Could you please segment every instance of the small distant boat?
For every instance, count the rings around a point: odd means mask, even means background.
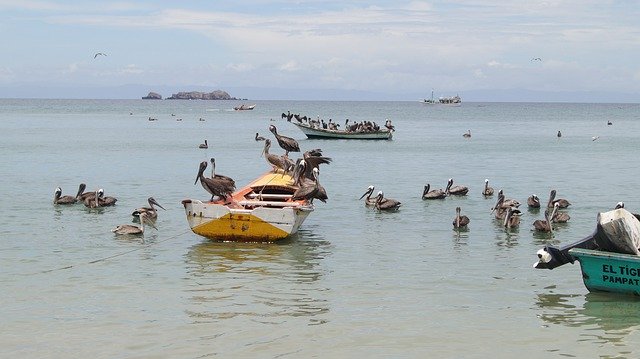
[[[246,105],[242,104],[242,105],[234,107],[234,110],[238,111],[245,110],[252,110],[254,109],[256,105],[255,104],[251,105]]]
[[[393,135],[394,130],[386,128],[382,128],[377,131],[355,131],[333,130],[325,129],[318,127],[313,127],[306,123],[292,122],[291,123],[298,127],[308,138],[337,139],[350,139],[373,140],[391,140]]]
[[[640,224],[634,215],[624,209],[616,209],[616,210],[598,214],[598,224],[593,234],[581,240],[561,247],[547,246],[537,252],[539,260],[534,264],[534,268],[543,269],[552,269],[568,263],[573,263],[577,260],[580,264],[584,286],[591,292],[607,292],[640,296],[640,253],[634,242],[640,232]]]
[[[431,98],[427,99],[420,100],[420,102],[425,104],[432,105],[444,105],[448,106],[455,107],[461,106],[462,102],[460,96],[458,95],[450,97],[440,97],[437,99],[434,98],[434,93],[432,90],[431,94]]]
[[[251,242],[272,242],[283,239],[295,233],[310,213],[314,211],[314,205],[308,200],[293,200],[292,196],[299,187],[293,185],[294,179],[286,174],[269,172],[259,177],[251,183],[233,193],[226,201],[222,199],[211,202],[192,199],[186,199],[182,201],[188,222],[193,232],[210,239],[222,241]]]

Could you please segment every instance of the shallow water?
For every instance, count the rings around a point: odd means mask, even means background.
[[[578,263],[549,271],[532,269],[536,251],[546,244],[569,243],[593,232],[597,212],[609,210],[621,199],[631,211],[638,206],[639,171],[634,165],[640,139],[639,104],[558,104],[466,103],[460,108],[431,107],[415,102],[308,102],[258,101],[255,111],[232,111],[237,102],[211,101],[73,100],[0,100],[0,214],[5,219],[0,227],[0,278],[1,356],[14,357],[313,357],[542,357],[638,357],[640,302],[632,298],[588,293],[582,283]],[[330,196],[327,204],[318,203],[298,234],[279,244],[240,244],[211,242],[190,232],[180,201],[186,198],[209,198],[200,185],[193,185],[199,162],[215,156],[218,172],[233,177],[240,186],[268,169],[254,133],[273,138],[268,124],[275,124],[281,133],[298,139],[303,150],[321,147],[334,163],[321,167],[321,181]],[[532,224],[543,213],[523,210],[521,228],[507,232],[493,220],[489,210],[497,199],[480,196],[486,177],[492,186],[523,202],[534,192],[545,202],[551,189],[571,201],[569,224],[559,225],[553,237],[532,233]],[[393,141],[307,140],[294,126],[279,118],[286,111],[337,120],[392,120],[397,129]],[[116,238],[109,229],[131,221],[131,210],[145,204],[152,195],[168,210],[159,212],[158,230],[146,228],[145,240]],[[51,205],[55,186],[61,186],[64,194],[74,194],[80,181],[118,198],[117,206],[99,210]],[[371,185],[404,204],[397,213],[380,213],[365,207],[358,197]],[[425,202],[419,197],[427,181],[434,188],[444,188],[448,177],[471,188],[467,197]],[[457,205],[472,219],[468,229],[457,233],[451,228]],[[209,150],[197,149],[208,138]],[[470,128],[471,139],[461,137]],[[281,153],[274,143],[272,152]]]

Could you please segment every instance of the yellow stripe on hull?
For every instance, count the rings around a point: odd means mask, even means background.
[[[275,241],[289,236],[289,233],[267,222],[256,216],[249,214],[237,214],[229,213],[221,217],[208,221],[192,228],[193,232],[199,235],[209,238],[219,240],[245,241],[249,242],[256,241]]]

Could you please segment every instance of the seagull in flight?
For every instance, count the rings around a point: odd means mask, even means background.
[[[531,61],[542,61],[542,59],[538,57],[534,58],[533,57]]]
[[[94,55],[94,59],[98,57],[99,55],[106,56],[107,56],[105,53],[99,52]]]

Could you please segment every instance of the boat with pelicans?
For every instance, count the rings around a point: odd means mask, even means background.
[[[195,199],[186,199],[182,201],[187,219],[192,231],[197,234],[213,240],[224,241],[251,242],[272,242],[283,239],[296,233],[301,225],[310,213],[314,211],[314,205],[310,200],[304,199],[293,200],[293,195],[299,187],[294,184],[294,180],[289,174],[271,171],[262,175],[244,187],[232,193],[229,197],[214,199],[214,201],[203,201]]]
[[[389,128],[383,127],[377,130],[367,130],[349,131],[334,129],[327,129],[311,124],[303,122],[296,122],[292,121],[290,122],[300,129],[308,138],[329,139],[349,139],[372,140],[391,140],[393,136],[394,130]]]
[[[599,213],[596,230],[588,237],[562,247],[546,246],[537,252],[538,260],[533,267],[539,269],[553,269],[568,263],[579,262],[585,287],[591,292],[605,292],[640,296],[640,222],[636,216],[622,208],[606,212]]]

